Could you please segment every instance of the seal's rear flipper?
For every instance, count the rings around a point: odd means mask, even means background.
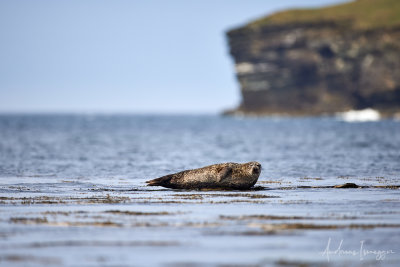
[[[146,182],[148,186],[162,186],[171,188],[172,186],[171,184],[171,180],[173,176],[173,174],[169,175],[167,175],[162,177],[147,181]]]

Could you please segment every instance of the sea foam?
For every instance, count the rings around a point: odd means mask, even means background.
[[[377,121],[381,119],[381,116],[379,112],[373,109],[369,108],[368,109],[358,110],[352,110],[345,112],[337,113],[337,117],[342,120],[348,122],[358,122],[373,121]]]

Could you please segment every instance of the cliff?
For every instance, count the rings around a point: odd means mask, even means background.
[[[243,27],[227,32],[230,52],[235,61],[237,77],[241,87],[242,103],[237,109],[226,113],[258,114],[313,115],[331,114],[354,109],[374,108],[387,116],[392,116],[400,111],[400,0],[359,0],[357,1],[320,9],[296,10],[284,11],[253,22]]]

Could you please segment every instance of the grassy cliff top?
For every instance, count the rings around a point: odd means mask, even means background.
[[[280,12],[274,14],[255,21],[247,25],[250,27],[260,27],[268,25],[302,23],[316,23],[326,21],[332,21],[349,26],[355,29],[365,30],[381,28],[389,28],[397,26],[400,26],[400,0],[358,0],[356,1],[347,3],[318,9],[297,9]]]

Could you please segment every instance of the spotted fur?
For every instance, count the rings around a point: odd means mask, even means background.
[[[256,183],[261,172],[261,164],[257,162],[250,162],[242,164],[229,162],[227,163],[216,164],[196,169],[188,170],[160,177],[146,182],[150,186],[162,186],[167,188],[184,189],[200,189],[205,188],[216,189],[220,188],[231,189],[249,189]]]

